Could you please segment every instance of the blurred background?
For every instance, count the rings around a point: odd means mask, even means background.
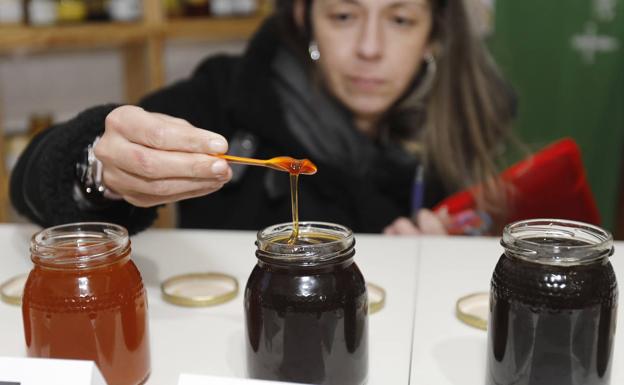
[[[56,121],[67,120],[88,106],[110,102],[135,102],[144,94],[189,75],[198,62],[208,55],[223,52],[237,53],[244,50],[246,41],[274,7],[271,0],[0,0],[0,181],[0,222],[21,220],[11,210],[7,201],[7,177],[21,151],[32,135]],[[580,146],[589,181],[602,218],[602,225],[624,240],[624,180],[623,176],[624,120],[624,0],[464,0],[469,3],[479,30],[505,75],[517,92],[519,102],[515,133],[534,152],[560,138],[571,136]],[[168,224],[165,214],[161,225]]]

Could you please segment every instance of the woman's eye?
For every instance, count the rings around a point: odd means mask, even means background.
[[[406,26],[404,27],[412,26],[416,23],[416,19],[400,16],[392,16],[392,21],[396,24],[400,26]]]
[[[335,21],[341,22],[345,22],[350,20],[354,18],[354,15],[351,13],[341,12],[343,13],[336,13],[330,16]]]

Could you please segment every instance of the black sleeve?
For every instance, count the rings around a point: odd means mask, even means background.
[[[140,102],[140,106],[148,111],[161,113],[184,119],[193,125],[197,127],[220,133],[229,138],[232,129],[227,119],[226,112],[228,106],[230,89],[234,71],[239,60],[238,57],[223,55],[219,55],[208,58],[198,65],[191,78],[176,83],[168,87],[147,96]]]
[[[138,208],[124,201],[117,201],[102,209],[94,210],[81,210],[74,198],[73,191],[76,180],[75,166],[82,156],[85,148],[93,141],[95,137],[103,132],[105,116],[118,105],[104,105],[87,110],[68,122],[53,126],[35,137],[20,157],[11,175],[10,186],[10,199],[17,211],[34,222],[44,227],[67,223],[86,221],[103,221],[116,223],[125,226],[131,234],[147,228],[156,218],[156,208]]]
[[[82,221],[103,221],[115,223],[125,226],[132,235],[150,226],[157,217],[157,208],[138,208],[124,201],[118,201],[97,210],[86,210],[79,207],[73,196],[73,191],[76,180],[75,166],[82,156],[85,148],[99,135],[104,131],[105,118],[117,105],[109,104],[86,110],[70,121],[56,125],[38,135],[29,145],[21,156],[11,175],[10,188],[11,202],[17,211],[39,225],[46,227],[59,224]],[[179,82],[149,95],[140,102],[140,106],[149,111],[167,114],[185,119],[198,127],[218,131],[225,135],[224,128],[225,96],[236,57],[219,56],[205,60],[190,78]]]

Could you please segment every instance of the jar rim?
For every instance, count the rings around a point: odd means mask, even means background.
[[[507,253],[519,258],[532,262],[553,265],[570,265],[590,263],[613,255],[613,238],[610,232],[594,225],[578,221],[562,219],[538,218],[514,222],[505,226],[501,243]],[[579,244],[569,244],[564,241],[577,241]],[[545,242],[538,242],[535,238],[543,238]],[[553,241],[546,243],[546,238]]]
[[[273,262],[293,265],[312,266],[334,261],[346,256],[353,250],[355,243],[353,231],[345,226],[329,222],[311,221],[299,222],[299,236],[316,235],[316,239],[322,242],[307,244],[291,244],[280,242],[289,237],[293,228],[293,223],[289,222],[273,225],[258,231],[256,243],[257,249],[256,255],[261,259]]]
[[[103,222],[79,222],[59,225],[43,229],[32,236],[30,246],[31,258],[34,263],[53,268],[61,268],[65,267],[82,268],[92,267],[106,263],[112,257],[123,254],[125,250],[129,248],[129,234],[124,227],[116,224]]]

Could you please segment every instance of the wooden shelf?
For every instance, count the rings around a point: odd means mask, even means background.
[[[56,49],[111,46],[120,46],[142,42],[152,37],[173,39],[180,38],[199,40],[225,40],[246,39],[257,29],[264,18],[263,14],[256,16],[233,18],[205,18],[172,20],[161,23],[99,23],[46,27],[15,26],[7,27],[0,27],[0,53],[49,50]]]
[[[264,15],[258,15],[256,16],[230,18],[178,19],[165,22],[163,26],[163,31],[166,38],[183,38],[197,40],[226,40],[245,39],[251,36],[261,24],[265,17]]]
[[[0,27],[0,52],[8,53],[14,51],[35,51],[65,48],[103,46],[116,46],[145,40],[150,34],[150,28],[143,24],[99,23],[90,24],[44,27],[17,26],[13,27]]]

